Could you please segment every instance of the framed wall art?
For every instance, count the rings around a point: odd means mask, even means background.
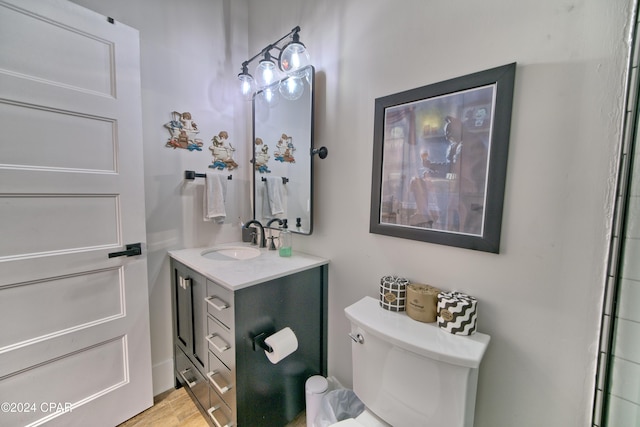
[[[375,99],[375,117],[370,232],[403,238],[495,253],[499,253],[501,227],[516,63],[503,66]]]

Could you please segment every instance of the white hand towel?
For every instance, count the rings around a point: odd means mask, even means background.
[[[284,186],[281,177],[267,177],[267,192],[269,204],[271,210],[271,214],[273,215],[284,214],[283,201],[283,196]]]
[[[204,221],[214,221],[220,224],[224,223],[226,216],[225,203],[227,182],[227,178],[221,174],[209,172],[207,172],[206,175],[203,205],[204,209]]]

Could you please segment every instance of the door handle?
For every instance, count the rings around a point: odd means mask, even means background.
[[[116,257],[125,256],[129,257],[130,256],[134,256],[141,255],[142,251],[141,247],[141,243],[136,243],[132,244],[127,244],[126,246],[126,250],[117,252],[113,252],[108,254],[108,258],[112,258]]]

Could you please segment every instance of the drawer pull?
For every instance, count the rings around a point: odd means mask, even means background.
[[[214,378],[215,375],[219,375],[219,371],[215,370],[214,371],[207,373],[207,376],[212,384],[213,384],[220,394],[224,394],[229,391],[229,390],[233,387],[229,384],[225,386],[221,387]]]
[[[216,296],[213,296],[205,298],[205,301],[210,305],[219,311],[222,311],[230,307],[229,304],[228,304]]]
[[[230,349],[230,345],[223,340],[220,336],[212,334],[210,334],[205,337],[208,342],[220,353],[221,353],[229,349]]]
[[[207,412],[217,427],[233,427],[233,423],[231,422],[230,422],[223,424],[218,421],[213,413],[214,412],[220,409],[220,405],[216,405],[218,406],[211,407]]]
[[[180,375],[188,386],[191,388],[195,387],[197,383],[197,381],[196,380],[192,381],[187,380],[187,379],[185,376],[187,372],[191,370],[191,368],[188,368],[184,370],[179,372]]]

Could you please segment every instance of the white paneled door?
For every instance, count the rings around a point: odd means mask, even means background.
[[[148,294],[145,240],[139,53],[138,31],[64,0],[0,0],[0,426],[114,426],[152,405]],[[142,254],[108,257],[134,243],[141,243]]]

